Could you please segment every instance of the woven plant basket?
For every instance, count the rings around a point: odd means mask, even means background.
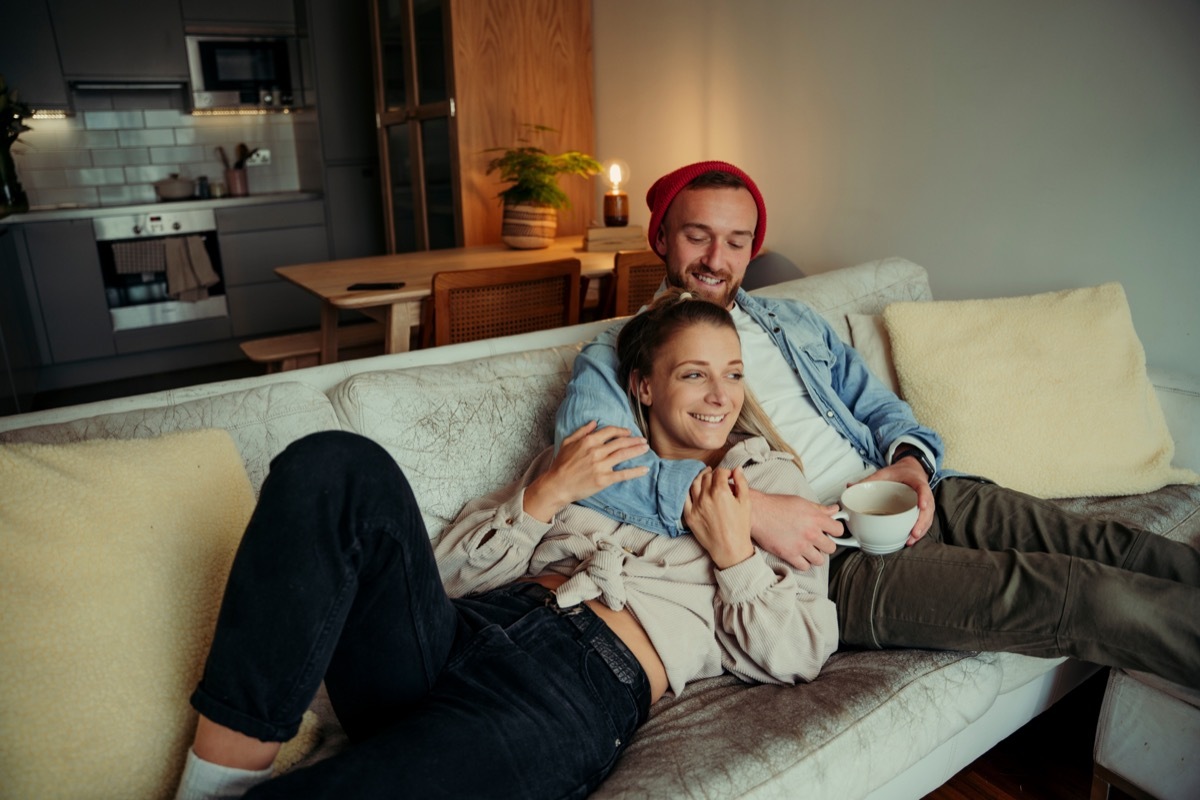
[[[502,241],[514,249],[535,249],[549,247],[555,238],[557,225],[557,210],[551,206],[528,203],[504,204],[502,223]]]

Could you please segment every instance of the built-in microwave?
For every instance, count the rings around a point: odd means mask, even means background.
[[[257,36],[188,35],[186,42],[194,110],[245,109],[282,110],[302,105],[302,87],[298,39],[291,36]]]

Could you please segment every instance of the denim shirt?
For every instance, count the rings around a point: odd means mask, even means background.
[[[800,302],[750,296],[740,289],[734,302],[766,331],[807,390],[818,412],[847,439],[865,461],[882,468],[890,447],[900,439],[920,442],[940,466],[944,447],[938,434],[918,423],[909,407],[870,373],[860,355],[842,342],[830,325],[814,311]],[[673,537],[687,532],[681,518],[689,487],[704,465],[696,460],[665,460],[650,451],[619,466],[648,466],[647,476],[617,483],[579,502],[618,520]],[[623,323],[617,323],[584,347],[574,363],[572,377],[555,421],[555,444],[560,447],[563,439],[589,421],[638,431],[627,394],[617,379],[616,337]]]

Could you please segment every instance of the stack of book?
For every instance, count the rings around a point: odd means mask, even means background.
[[[630,226],[617,227],[589,227],[584,239],[585,251],[613,252],[621,250],[644,250],[649,248],[642,226]]]

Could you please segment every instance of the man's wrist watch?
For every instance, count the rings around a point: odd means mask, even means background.
[[[911,444],[906,443],[899,445],[893,456],[893,465],[903,458],[911,456],[916,459],[926,474],[928,479],[932,479],[936,471],[936,467],[921,448]]]

